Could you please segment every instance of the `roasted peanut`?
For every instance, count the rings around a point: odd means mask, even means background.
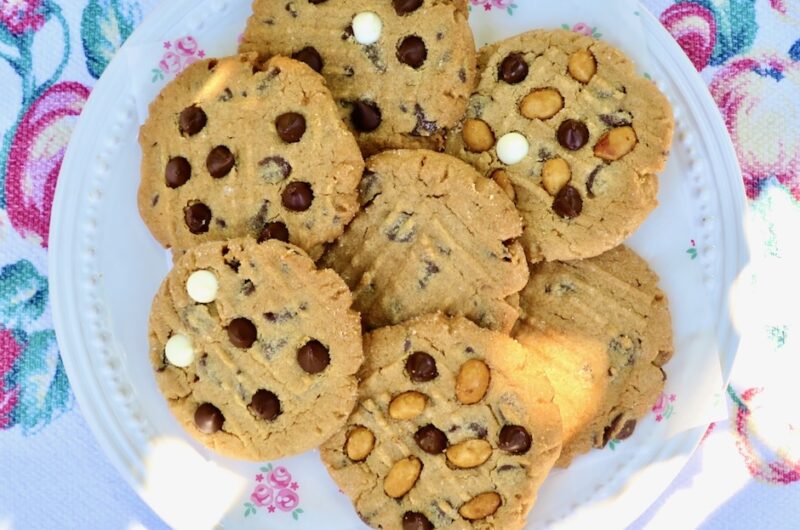
[[[483,152],[488,150],[495,144],[495,138],[491,129],[487,123],[481,120],[473,119],[468,119],[464,124],[462,134],[463,140],[469,151],[477,153]]]
[[[571,76],[582,83],[588,83],[595,74],[597,70],[597,65],[596,60],[592,53],[587,50],[581,50],[572,54],[569,59],[568,66],[568,70]]]
[[[398,395],[391,400],[389,407],[389,415],[393,418],[399,420],[410,420],[422,413],[426,405],[427,399],[425,395],[415,391],[408,391]]]
[[[487,365],[482,361],[475,359],[471,359],[463,363],[457,376],[456,383],[456,395],[459,401],[464,404],[474,404],[479,402],[484,396],[488,388],[490,380],[490,371]]]
[[[552,117],[562,109],[564,104],[562,95],[555,89],[551,88],[535,89],[522,99],[519,106],[520,113],[525,117],[531,119],[548,119]]]
[[[614,161],[619,159],[629,153],[635,146],[638,140],[634,129],[630,126],[623,126],[611,130],[604,135],[597,143],[594,148],[594,155],[607,161]]]
[[[515,200],[515,191],[512,183],[506,171],[502,169],[496,169],[490,174],[490,178],[510,197],[512,201]]]
[[[352,460],[357,462],[365,460],[371,452],[374,446],[375,438],[371,431],[364,427],[358,426],[350,432],[347,438],[345,449],[347,456]]]
[[[384,492],[390,497],[395,498],[399,498],[406,494],[415,484],[420,474],[422,468],[422,464],[420,460],[412,455],[396,462],[389,471],[384,481]]]
[[[492,453],[492,449],[491,445],[488,441],[480,439],[472,439],[459,443],[448,448],[446,452],[446,457],[450,463],[459,468],[467,469],[477,467],[486,462],[490,457]]]
[[[500,495],[494,492],[485,492],[474,497],[469,501],[462,505],[459,510],[459,514],[466,519],[471,520],[475,520],[482,519],[496,512],[502,502]]]
[[[567,162],[561,158],[553,158],[544,163],[542,171],[542,182],[543,186],[551,196],[556,196],[561,189],[571,180],[571,171]]]

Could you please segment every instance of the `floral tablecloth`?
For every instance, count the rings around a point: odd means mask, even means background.
[[[800,513],[800,407],[796,406],[796,384],[800,358],[798,349],[800,284],[796,279],[800,256],[800,240],[793,232],[800,222],[800,0],[642,0],[678,41],[705,79],[727,125],[740,160],[749,202],[747,230],[753,257],[737,299],[735,318],[744,338],[728,393],[731,421],[711,425],[703,443],[681,475],[655,505],[633,525],[637,528],[798,528]],[[59,355],[49,311],[46,259],[50,210],[61,161],[72,130],[93,85],[124,40],[159,0],[1,0],[0,15],[0,274],[0,528],[161,528],[165,525],[133,493],[106,460],[88,430],[73,396]],[[470,0],[474,9],[506,9],[512,14],[517,2],[545,0]]]

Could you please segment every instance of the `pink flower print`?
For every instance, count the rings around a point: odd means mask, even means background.
[[[585,23],[577,23],[572,27],[572,31],[586,36],[593,36],[593,28]]]
[[[0,10],[0,22],[14,35],[18,36],[30,31],[38,31],[45,24],[46,18],[44,13],[42,0],[3,0]]]
[[[656,414],[656,421],[659,422],[670,418],[674,411],[674,407],[672,404],[676,399],[676,394],[671,394],[661,393],[651,410]]]
[[[263,474],[260,474],[260,473],[255,476],[255,480],[258,482],[262,482],[264,479],[264,478]]]
[[[513,0],[492,0],[492,2],[493,6],[497,8],[504,9],[508,8],[513,2]]]
[[[254,504],[259,507],[263,507],[271,505],[275,499],[273,489],[263,484],[258,484],[255,488],[250,497]]]
[[[299,484],[296,482],[292,482],[290,487],[291,489],[296,491],[299,487]]]
[[[198,48],[198,44],[195,38],[191,36],[184,36],[176,41],[176,47],[183,55],[188,56],[193,56],[197,52]]]
[[[268,480],[269,484],[276,489],[284,488],[288,487],[292,480],[292,475],[284,466],[279,466],[269,473]]]
[[[275,511],[275,507],[274,505],[270,505],[268,508],[268,512],[270,513],[274,513]]]
[[[756,58],[742,58],[731,61],[716,74],[709,88],[724,118],[735,147],[744,177],[748,194],[752,198],[756,198],[766,180],[773,177],[790,188],[795,197],[800,198],[800,185],[797,181],[797,176],[800,172],[800,131],[796,123],[796,113],[790,111],[796,108],[796,95],[800,90],[800,63],[769,55]],[[764,135],[763,130],[781,131],[776,135]]]
[[[289,512],[295,509],[299,504],[300,500],[298,495],[290,489],[281,489],[275,497],[275,504],[277,508],[285,512]]]
[[[181,71],[182,67],[181,57],[177,53],[169,51],[163,55],[162,59],[158,65],[165,74],[175,74]]]
[[[689,57],[695,67],[699,71],[703,70],[709,63],[717,40],[717,26],[713,12],[707,8],[697,4],[687,2],[673,5],[663,12],[659,19]]]

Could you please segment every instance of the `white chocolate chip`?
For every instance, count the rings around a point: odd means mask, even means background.
[[[381,35],[382,29],[382,21],[376,13],[372,12],[361,12],[354,17],[352,23],[353,34],[357,42],[364,45],[371,45],[378,41]]]
[[[212,272],[205,270],[198,270],[191,274],[188,279],[186,286],[189,296],[195,301],[199,303],[209,303],[214,301],[217,297],[218,283],[216,276]]]
[[[496,149],[498,158],[506,165],[513,165],[519,163],[527,156],[529,149],[529,144],[526,138],[521,134],[517,132],[511,132],[501,137],[497,142]]]
[[[169,338],[165,347],[165,354],[168,362],[173,365],[179,367],[184,368],[190,365],[194,360],[195,356],[192,341],[188,336],[181,334],[176,334]]]

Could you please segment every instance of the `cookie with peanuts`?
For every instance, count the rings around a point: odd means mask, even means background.
[[[346,426],[321,447],[321,457],[338,486],[349,496],[362,520],[374,528],[413,530],[522,529],[538,490],[561,450],[561,420],[548,379],[530,360],[526,351],[508,336],[479,327],[462,317],[427,315],[396,326],[382,328],[364,336],[365,362],[359,375],[361,382],[357,405]]]
[[[489,45],[479,51],[479,84],[470,99],[464,123],[448,135],[446,151],[472,164],[483,174],[500,182],[513,197],[526,223],[522,243],[530,262],[590,258],[618,245],[637,228],[657,205],[658,173],[664,169],[675,127],[670,104],[653,82],[637,74],[633,63],[620,51],[606,43],[567,30],[535,30]]]

